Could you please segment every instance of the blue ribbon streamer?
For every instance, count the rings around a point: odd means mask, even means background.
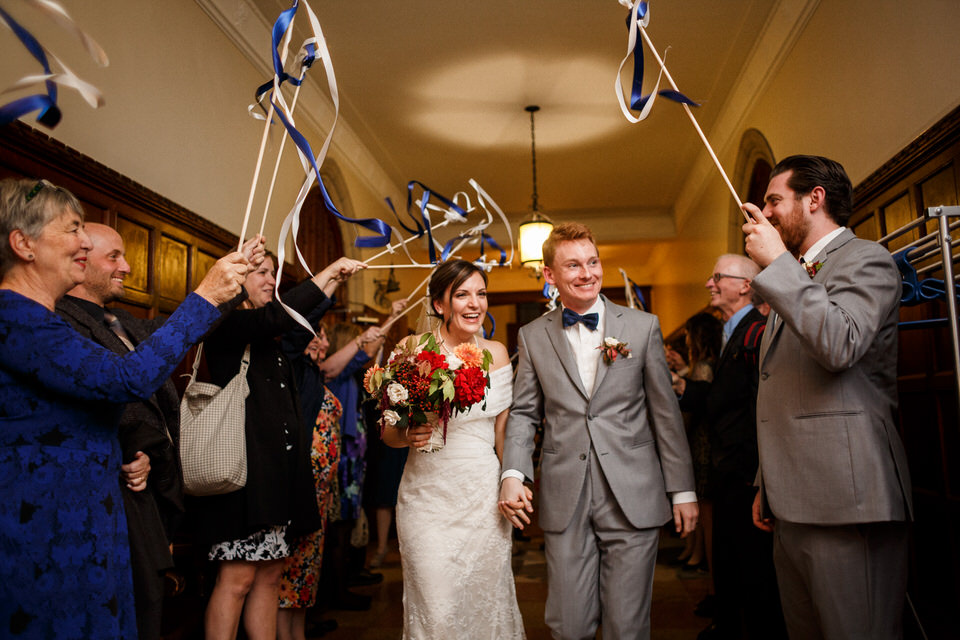
[[[362,248],[368,248],[381,247],[389,244],[392,232],[389,226],[381,220],[376,218],[362,219],[350,218],[341,214],[332,201],[326,189],[318,168],[315,157],[309,144],[305,138],[287,119],[281,110],[275,108],[275,112],[287,130],[291,138],[304,155],[309,159],[317,179],[317,183],[326,206],[330,213],[342,221],[359,225],[377,234],[376,236],[358,237],[355,241],[355,246]]]
[[[500,258],[498,262],[498,266],[504,266],[506,262],[506,251],[496,242],[492,236],[484,232],[481,232],[481,244],[480,242],[481,256],[483,253],[483,244],[485,240],[494,250],[498,250],[500,253]]]
[[[385,201],[398,223],[405,231],[418,237],[423,235],[424,231],[422,226],[419,222],[408,210],[407,213],[413,221],[415,228],[411,228],[404,223],[397,212],[392,202],[391,198],[387,197],[386,196]]]
[[[413,203],[413,191],[418,185],[422,190],[420,208],[420,215],[424,230],[420,235],[424,233],[428,236],[428,251],[430,264],[438,264],[432,233],[432,228],[427,211],[427,206],[431,198],[434,197],[445,205],[466,219],[467,215],[463,208],[444,196],[432,190],[424,184],[416,180],[410,180],[407,186],[407,207],[408,213]],[[452,247],[451,241],[443,248],[439,262],[446,260]]]
[[[321,177],[314,153],[307,140],[286,117],[281,109],[274,107],[275,113],[300,151],[308,158],[316,176],[318,186],[328,211],[342,221],[359,225],[375,233],[375,236],[359,237],[355,240],[355,246],[363,248],[381,247],[389,244],[392,232],[389,225],[378,219],[360,219],[350,218],[341,214],[332,201]],[[292,6],[281,13],[275,22],[272,33],[272,54],[275,73],[278,79],[276,86],[283,82],[289,82],[295,85],[301,85],[301,79],[293,77],[285,72],[278,50],[284,34],[289,27],[299,6],[299,0],[293,0]],[[310,67],[315,59],[316,50],[312,43],[307,45],[307,55],[304,60],[304,66]],[[258,87],[258,92],[265,87],[270,87],[270,100],[273,101],[273,94],[274,81]]]
[[[633,51],[634,63],[634,68],[631,93],[631,108],[640,112],[652,96],[642,96],[642,86],[644,71],[643,40],[639,30],[639,25],[633,21],[632,11],[627,18],[628,28],[637,30],[637,41]],[[680,92],[672,90],[660,90],[656,94],[673,101],[691,106],[701,106],[695,102]],[[648,7],[646,2],[641,2],[637,14],[638,19],[643,18],[646,14]]]
[[[28,113],[40,111],[36,121],[51,129],[59,123],[62,114],[57,105],[57,86],[52,80],[45,81],[47,89],[47,95],[39,94],[18,99],[0,107],[0,126],[7,124]],[[34,58],[40,62],[46,74],[52,74],[45,52],[37,40],[0,7],[0,15]]]
[[[495,319],[493,315],[488,311],[486,314],[486,318],[490,319],[491,328],[488,334],[485,327],[482,327],[484,338],[489,340],[494,336],[496,325]]]

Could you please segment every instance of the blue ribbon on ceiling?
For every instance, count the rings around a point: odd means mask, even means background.
[[[642,36],[639,32],[639,25],[633,21],[633,12],[629,12],[627,19],[628,29],[635,29],[637,33],[637,41],[633,51],[634,63],[634,68],[631,93],[631,108],[640,112],[650,98],[650,95],[642,96],[642,86],[644,71],[643,40]],[[677,91],[667,89],[658,91],[658,95],[673,101],[691,106],[701,106],[695,102],[683,94]],[[638,21],[647,14],[648,6],[646,2],[641,2],[637,14]]]
[[[61,118],[61,112],[57,105],[57,86],[52,80],[45,81],[47,89],[47,95],[39,94],[18,99],[0,107],[0,126],[7,124],[30,112],[39,111],[37,122],[51,129],[57,125]],[[0,7],[0,15],[34,58],[40,62],[46,74],[52,74],[45,52],[37,40]]]

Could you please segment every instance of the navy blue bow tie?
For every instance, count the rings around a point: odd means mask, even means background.
[[[599,314],[594,312],[581,315],[565,307],[562,312],[562,317],[563,327],[566,328],[580,322],[591,331],[597,330],[599,319]]]

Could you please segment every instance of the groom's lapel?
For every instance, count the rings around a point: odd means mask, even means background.
[[[570,344],[563,330],[560,307],[547,316],[547,323],[546,332],[556,353],[557,357],[571,381],[579,392],[585,397],[587,397]]]
[[[611,337],[622,338],[624,326],[623,309],[615,305],[604,297],[605,312],[604,333],[604,338]],[[593,391],[594,396],[599,389],[609,367],[602,358],[598,358],[597,369]]]

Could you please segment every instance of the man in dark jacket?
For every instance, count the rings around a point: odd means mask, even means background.
[[[709,432],[711,453],[710,482],[714,507],[713,524],[713,573],[716,593],[715,622],[700,634],[699,639],[735,638],[766,639],[786,638],[772,559],[772,537],[752,525],[751,509],[757,489],[753,486],[758,464],[756,428],[756,400],[758,385],[758,351],[767,318],[752,305],[751,279],[760,271],[757,265],[744,256],[729,254],[720,257],[705,285],[711,296],[710,305],[722,313],[724,345],[711,382],[675,378],[675,389],[680,395],[681,409],[702,414]]]
[[[141,640],[158,639],[160,635],[165,570],[174,567],[169,542],[183,512],[183,486],[177,444],[179,437],[179,399],[173,384],[169,379],[149,400],[127,404],[119,423],[119,437],[125,462],[121,482],[130,543],[138,634]],[[106,309],[104,305],[122,298],[124,291],[124,279],[131,269],[125,259],[123,239],[112,227],[88,222],[85,229],[93,245],[88,255],[85,282],[77,286],[56,304],[57,313],[80,333],[116,353],[126,353],[151,334],[164,320],[142,320],[121,309]]]

